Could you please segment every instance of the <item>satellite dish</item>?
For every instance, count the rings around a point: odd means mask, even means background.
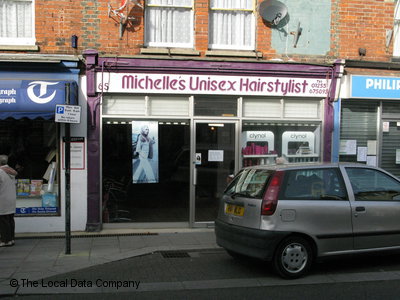
[[[261,2],[259,6],[258,11],[261,17],[266,21],[270,23],[275,26],[278,25],[281,20],[284,19],[287,14],[288,10],[286,6],[286,5],[279,1],[275,0],[266,0],[262,2]]]

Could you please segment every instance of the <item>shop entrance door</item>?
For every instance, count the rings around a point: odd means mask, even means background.
[[[399,150],[400,152],[400,129],[398,125],[400,120],[383,120],[382,127],[383,128],[382,133],[382,143],[381,162],[380,166],[384,169],[390,172],[400,178],[400,158],[399,160],[400,155]]]
[[[194,159],[192,170],[192,189],[191,198],[192,208],[191,221],[195,226],[212,225],[217,215],[219,200],[227,184],[227,178],[229,174],[233,174],[235,169],[237,142],[236,136],[237,128],[237,121],[230,122],[210,121],[195,121],[194,126],[195,127],[194,144],[192,155]]]

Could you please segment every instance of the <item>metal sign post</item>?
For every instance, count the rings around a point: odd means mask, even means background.
[[[65,135],[64,139],[65,145],[65,158],[64,156],[65,164],[65,227],[66,247],[65,254],[71,254],[71,210],[70,187],[70,173],[71,169],[70,165],[71,159],[71,153],[70,149],[71,145],[71,138],[70,123],[80,123],[80,113],[81,109],[80,106],[70,105],[70,83],[66,83],[65,87],[66,91],[65,105],[56,105],[55,122],[59,122],[64,123]]]
[[[65,201],[65,227],[66,247],[65,254],[71,254],[71,221],[70,198],[70,135],[71,137],[70,130],[70,123],[65,123],[65,194],[66,198]],[[66,85],[66,104],[68,105],[70,102],[70,85],[68,82]]]

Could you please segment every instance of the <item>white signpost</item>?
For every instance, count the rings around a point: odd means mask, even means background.
[[[81,113],[81,107],[77,105],[56,105],[55,122],[66,123],[80,123]]]

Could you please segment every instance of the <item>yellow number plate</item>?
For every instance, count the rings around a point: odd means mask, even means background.
[[[244,208],[245,207],[236,205],[230,204],[226,204],[225,211],[228,215],[229,214],[237,216],[243,216],[244,214]]]

